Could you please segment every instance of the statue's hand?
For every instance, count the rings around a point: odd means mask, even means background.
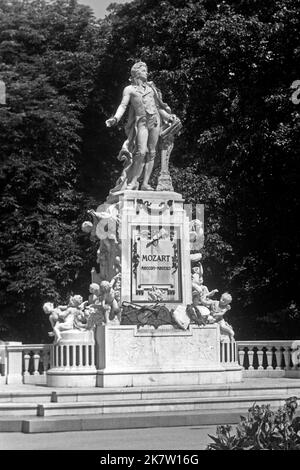
[[[114,116],[113,118],[111,118],[105,121],[106,126],[108,127],[112,127],[116,125],[117,124],[117,120]]]

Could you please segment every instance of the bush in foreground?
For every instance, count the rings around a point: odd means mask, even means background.
[[[248,417],[241,417],[241,421],[237,427],[235,436],[231,434],[232,426],[228,425],[217,427],[217,436],[208,436],[215,442],[208,445],[207,450],[300,450],[300,417],[295,417],[297,406],[297,397],[290,397],[285,401],[285,405],[273,413],[270,409],[270,405],[253,405],[249,410]]]

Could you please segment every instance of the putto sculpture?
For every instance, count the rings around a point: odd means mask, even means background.
[[[45,314],[49,315],[49,320],[54,331],[49,333],[50,336],[54,336],[56,343],[60,342],[61,338],[61,332],[64,331],[76,329],[78,330],[82,330],[86,329],[87,318],[83,311],[84,307],[83,298],[79,295],[71,296],[69,302],[67,306],[59,306],[55,308],[53,303],[48,302],[43,305],[43,309]]]
[[[154,83],[148,80],[148,72],[147,65],[143,62],[136,62],[131,69],[131,84],[124,88],[122,100],[114,116],[106,121],[107,127],[115,126],[123,116],[127,108],[129,108],[128,118],[125,130],[127,138],[123,145],[117,159],[125,161],[123,172],[111,194],[121,190],[153,190],[149,183],[160,138],[162,142],[161,149],[162,169],[161,176],[164,181],[159,182],[159,190],[173,190],[171,182],[165,186],[165,180],[169,178],[168,164],[173,144],[173,138],[181,129],[180,121],[171,111],[170,107],[163,102],[161,93]],[[142,177],[141,188],[139,181]]]

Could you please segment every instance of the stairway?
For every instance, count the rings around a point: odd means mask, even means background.
[[[282,378],[280,379],[245,379],[244,383],[234,384],[214,385],[124,388],[102,389],[98,388],[88,389],[58,389],[52,390],[45,387],[37,387],[31,386],[30,389],[5,391],[5,387],[0,390],[0,432],[52,432],[76,430],[138,428],[151,427],[220,424],[230,424],[239,422],[240,414],[245,414],[252,403],[265,404],[269,403],[274,409],[283,404],[285,399],[292,396],[300,397],[300,380]]]

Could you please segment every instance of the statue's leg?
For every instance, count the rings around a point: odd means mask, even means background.
[[[136,151],[134,157],[133,171],[133,176],[127,188],[128,189],[138,189],[138,180],[143,172],[147,150],[148,132],[146,121],[146,119],[141,119],[138,124],[137,135],[137,144]]]
[[[148,152],[147,161],[145,165],[144,179],[143,180],[142,189],[150,190],[153,189],[149,184],[149,180],[151,176],[153,170],[155,157],[156,155],[156,147],[158,142],[160,129],[158,124],[152,128],[149,132],[148,145]]]

